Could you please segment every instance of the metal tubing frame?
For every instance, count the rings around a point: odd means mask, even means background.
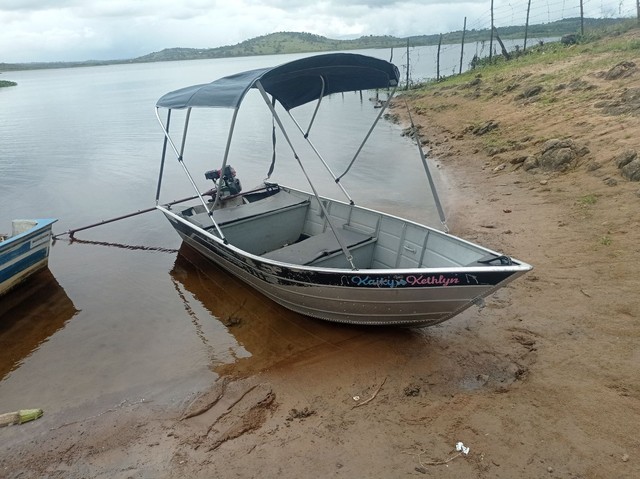
[[[160,168],[159,173],[156,193],[155,204],[157,205],[159,204],[159,200],[161,188],[162,180],[164,172],[164,167],[166,156],[167,149],[168,139],[167,135],[164,135],[163,147],[162,152]],[[168,131],[170,124],[171,114],[171,110],[169,109],[167,114],[166,131]],[[166,127],[160,122],[164,132]],[[156,110],[156,115],[159,121],[158,110]]]
[[[449,229],[446,222],[446,217],[432,176],[423,150],[418,131],[413,121],[410,109],[405,98],[405,103],[414,137],[416,141],[422,163],[429,183],[440,220],[445,232],[448,233]]]
[[[306,132],[302,132],[302,129],[298,126],[303,134],[303,135],[306,140],[310,132],[312,126],[314,122],[322,100],[324,95],[326,84],[324,77],[320,76],[320,78],[322,85],[321,93],[319,97],[313,114]],[[291,115],[290,111],[289,113],[290,117]]]
[[[288,111],[289,116],[298,129],[303,134],[304,138],[327,170],[332,177],[335,182],[340,188],[351,205],[355,204],[351,197],[342,185],[330,167],[326,162],[320,153],[315,146],[308,137],[311,127],[310,123],[309,128],[306,133],[304,131],[290,111]],[[318,107],[320,102],[318,100]]]
[[[387,108],[389,104],[395,93],[397,86],[393,88],[393,89],[387,100],[383,105],[378,115],[373,123],[355,154],[353,158],[346,169],[341,175],[337,177],[336,182],[343,178],[350,170],[361,151],[364,146],[368,140],[373,130],[382,116],[382,115]]]
[[[218,192],[220,193],[223,179],[222,174],[226,166],[230,150],[230,147],[238,113],[239,108],[235,108],[233,114],[225,148],[225,151],[221,168],[221,173],[216,186]],[[215,225],[215,221],[213,220],[212,213],[220,202],[220,195],[218,194],[210,211],[209,215],[214,223]]]
[[[165,126],[159,116],[159,109],[156,107],[156,115],[165,136],[165,140],[169,143],[175,154],[188,179],[195,191],[200,201],[208,213],[208,215],[221,238],[226,245],[227,241],[219,226],[213,218],[213,211],[209,209],[208,205],[203,196],[200,192],[193,178],[183,160],[183,155],[190,116],[191,108],[188,108],[183,133],[183,137],[180,152],[169,135],[168,126],[170,125]],[[160,175],[157,193],[158,197],[159,197],[161,177]],[[216,200],[220,196],[216,194]],[[163,152],[163,163],[164,161],[164,150]]]
[[[353,270],[357,270],[353,262],[353,257],[345,244],[338,234],[335,226],[329,216],[329,214],[316,189],[307,173],[285,128],[271,101],[269,99],[268,95],[260,81],[258,80],[255,84],[270,110],[272,115],[279,127],[294,156],[302,171],[318,203],[321,210],[325,216],[328,224],[335,236],[337,241],[346,257]]]

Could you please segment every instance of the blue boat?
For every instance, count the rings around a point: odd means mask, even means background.
[[[36,272],[47,267],[52,235],[52,226],[58,219],[30,219],[26,220],[13,220],[11,235],[0,235],[0,296],[1,296]]]

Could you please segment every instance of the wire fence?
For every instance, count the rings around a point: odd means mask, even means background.
[[[559,40],[562,34],[588,35],[591,31],[619,24],[621,19],[635,19],[640,26],[640,0],[535,0],[514,0],[494,6],[494,0],[487,0],[487,10],[477,18],[460,17],[460,31],[440,35],[440,45],[427,47],[411,47],[410,42],[399,60],[407,86],[456,74],[469,70],[477,59],[501,55],[505,52],[522,51],[539,44]],[[430,63],[436,67],[427,72],[416,66]]]

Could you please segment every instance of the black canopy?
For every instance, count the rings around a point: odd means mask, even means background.
[[[399,83],[399,72],[396,66],[386,61],[364,55],[345,53],[335,53],[308,57],[294,61],[275,67],[252,70],[218,79],[210,83],[191,86],[168,93],[161,97],[155,105],[160,108],[177,109],[204,107],[238,108],[248,90],[256,87],[256,83],[260,81],[266,92],[272,96],[287,110],[291,109],[330,94],[342,92],[394,87]]]

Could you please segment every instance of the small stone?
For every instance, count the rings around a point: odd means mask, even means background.
[[[542,180],[539,182],[541,183],[539,184],[544,186],[548,184],[548,180]]]
[[[632,161],[636,159],[638,155],[635,150],[630,149],[625,151],[613,158],[615,163],[618,168],[622,168]]]
[[[414,397],[419,396],[421,389],[420,385],[416,384],[411,384],[404,388],[404,395],[407,396]]]
[[[628,61],[624,61],[616,65],[604,74],[604,78],[607,80],[612,80],[629,76],[636,70],[636,63]]]
[[[547,466],[547,472],[551,473],[555,472],[554,471],[553,467],[549,466],[548,468]]]
[[[640,181],[640,159],[635,159],[621,168],[622,176],[631,181]]]
[[[533,86],[525,88],[523,92],[515,97],[515,98],[519,100],[522,99],[526,99],[534,97],[540,94],[544,89],[542,86],[538,85],[534,86]]]
[[[586,166],[587,171],[594,171],[600,168],[601,168],[602,165],[600,163],[593,161]]]
[[[539,161],[537,156],[533,155],[529,156],[528,156],[522,164],[522,168],[526,171],[534,170],[535,169],[539,167]]]
[[[629,458],[629,455],[625,453],[626,454],[623,454],[621,458],[622,462],[628,462]]]
[[[499,127],[499,124],[493,120],[488,121],[484,123],[484,124],[473,127],[471,131],[474,135],[481,136],[488,133],[493,130]]]

